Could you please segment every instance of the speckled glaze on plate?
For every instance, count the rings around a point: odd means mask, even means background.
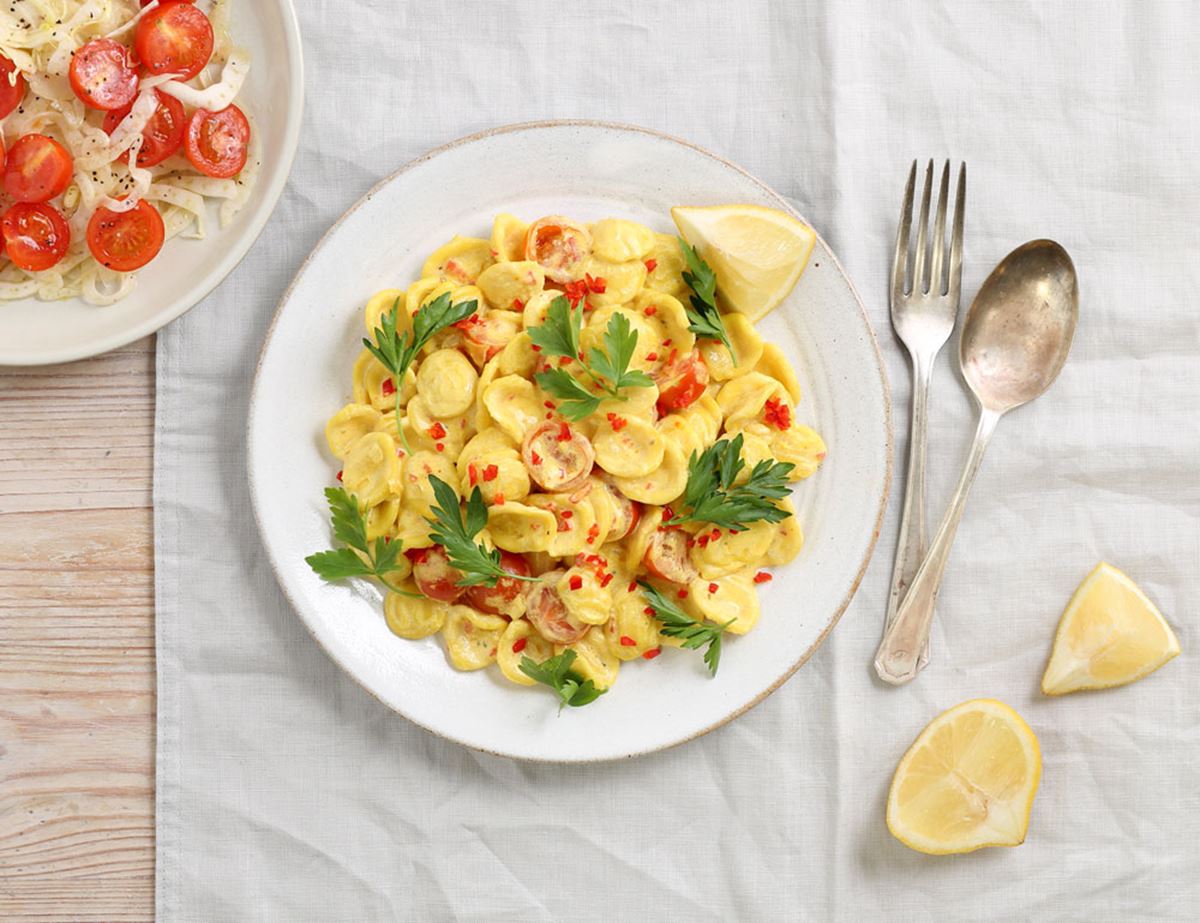
[[[254,0],[233,5],[233,35],[252,53],[252,68],[238,99],[250,116],[261,148],[262,168],[248,202],[227,229],[219,228],[215,208],[211,208],[208,235],[202,242],[178,238],[168,241],[159,257],[138,273],[135,291],[114,305],[96,306],[76,298],[47,302],[30,299],[0,303],[0,365],[36,365],[70,361],[106,352],[154,332],[195,306],[237,266],[266,226],[286,183],[297,148],[303,112],[304,80],[300,32],[291,0]]]
[[[792,211],[783,199],[741,168],[685,142],[636,127],[590,122],[551,122],[506,127],[463,139],[422,156],[376,187],[347,213],[315,248],[282,301],[262,351],[250,407],[248,475],[263,542],[282,588],[314,637],[369,693],[431,732],[483,751],[525,759],[576,762],[623,758],[664,748],[700,736],[741,714],[783,683],[810,657],[836,623],[858,586],[874,547],[887,497],[892,457],[889,390],[873,332],[853,287],[823,240],[818,240],[808,269],[786,302],[758,325],[764,337],[780,345],[797,369],[804,395],[797,416],[820,431],[829,445],[829,458],[816,476],[797,485],[794,500],[808,540],[800,555],[761,588],[763,615],[752,633],[728,640],[718,676],[710,679],[698,655],[669,649],[655,661],[625,664],[612,691],[590,706],[558,712],[550,691],[513,686],[494,669],[464,674],[448,666],[439,637],[416,642],[398,639],[385,627],[378,590],[362,581],[327,584],[311,573],[303,558],[331,544],[323,492],[338,467],[323,445],[324,421],[349,399],[350,370],[363,337],[362,306],[377,289],[408,286],[431,251],[455,234],[487,237],[493,215],[507,211],[528,219],[557,212],[588,221],[607,216],[627,217],[671,233],[669,207],[679,204],[751,203]]]

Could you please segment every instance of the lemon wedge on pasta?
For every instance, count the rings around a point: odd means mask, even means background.
[[[748,320],[756,321],[774,309],[790,293],[806,267],[816,239],[812,229],[785,212],[759,206],[741,204],[699,207],[681,206],[671,208],[672,217],[682,236],[712,268],[717,276],[719,299],[725,309],[746,315]]]

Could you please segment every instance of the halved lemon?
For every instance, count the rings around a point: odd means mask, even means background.
[[[898,764],[892,782],[887,805],[887,824],[891,833],[905,845],[927,854],[963,853],[990,846],[1016,846],[1024,841],[1034,797],[1041,777],[1041,756],[1037,738],[1023,719],[1012,708],[994,699],[976,699],[960,704],[940,714],[925,728]]]
[[[1042,679],[1042,691],[1048,695],[1058,695],[1080,690],[1106,688],[1127,684],[1146,676],[1180,653],[1180,643],[1161,613],[1129,577],[1111,564],[1100,563],[1077,588],[1060,619],[1050,659]]]
[[[674,206],[671,212],[680,233],[716,273],[719,303],[726,309],[746,314],[751,321],[756,321],[774,308],[790,293],[806,266],[816,239],[813,230],[784,212],[755,205],[722,205],[699,207]]]

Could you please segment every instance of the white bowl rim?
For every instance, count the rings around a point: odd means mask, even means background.
[[[281,157],[281,168],[271,174],[259,213],[244,231],[240,241],[223,256],[212,269],[188,289],[155,313],[136,324],[85,345],[76,345],[60,349],[49,348],[25,355],[3,356],[0,360],[0,367],[38,366],[68,362],[100,355],[152,334],[189,311],[215,290],[241,262],[256,242],[274,213],[289,178],[298,147],[303,120],[304,96],[304,69],[301,33],[293,0],[278,0],[284,21],[284,38],[290,64],[287,110],[295,116],[290,118]]]
[[[598,119],[550,119],[505,124],[463,136],[426,151],[380,180],[347,209],[319,239],[294,276],[280,300],[265,335],[257,357],[246,422],[246,473],[255,523],[261,537],[265,532],[260,511],[260,496],[253,480],[249,477],[254,448],[253,422],[265,352],[295,288],[325,244],[347,219],[393,180],[446,151],[494,136],[523,131],[569,127],[588,127],[643,134],[686,147],[714,160],[745,177],[781,204],[783,209],[812,228],[849,287],[870,338],[882,392],[886,442],[884,482],[870,540],[849,589],[815,640],[786,671],[755,697],[709,725],[685,736],[624,755],[599,756],[576,760],[498,752],[452,736],[394,708],[354,672],[318,635],[303,614],[270,553],[266,555],[279,587],[292,610],[321,650],[356,684],[387,709],[441,739],[494,756],[526,762],[565,765],[588,765],[647,755],[668,750],[704,736],[738,718],[771,695],[800,669],[818,650],[840,620],[859,589],[877,547],[890,496],[894,467],[894,434],[890,383],[876,333],[857,289],[835,253],[815,228],[776,190],[739,165],[693,142],[644,126]]]

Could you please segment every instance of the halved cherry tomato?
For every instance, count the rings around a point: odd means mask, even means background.
[[[536,221],[529,227],[525,242],[525,258],[543,266],[546,277],[557,283],[567,283],[578,277],[584,261],[590,253],[592,244],[590,233],[583,227],[561,216],[547,216]]]
[[[131,60],[129,49],[112,39],[100,38],[89,41],[75,51],[70,64],[69,73],[71,86],[75,93],[86,105],[103,110],[119,109],[131,104],[137,95],[140,80]]]
[[[157,107],[142,132],[143,143],[137,158],[137,166],[142,167],[151,167],[159,164],[182,148],[188,120],[182,103],[174,97],[155,89]],[[109,111],[106,115],[103,124],[103,130],[111,135],[131,110],[132,105],[122,109]]]
[[[165,5],[169,3],[181,2],[194,3],[196,0],[160,0],[160,5]],[[155,0],[140,0],[141,5],[144,9],[148,5]]]
[[[614,518],[614,522],[608,535],[607,541],[620,541],[629,535],[637,526],[641,518],[643,508],[641,502],[631,501],[618,493],[619,496],[626,500],[628,507],[628,514],[620,519]],[[624,513],[624,507],[621,508]]]
[[[119,272],[129,272],[140,268],[150,262],[160,251],[165,237],[164,225],[160,214],[149,202],[142,200],[130,211],[116,212],[104,207],[98,208],[90,220],[87,231],[88,246],[92,254],[102,265]]]
[[[709,380],[709,373],[706,365],[698,352],[694,351],[688,355],[671,363],[663,369],[658,379],[659,395],[657,406],[660,412],[665,413],[683,409],[695,402],[704,392]]]
[[[0,54],[0,118],[6,117],[22,102],[26,87],[26,83],[23,75],[9,58]]]
[[[196,76],[208,63],[214,47],[214,34],[208,17],[189,3],[170,2],[143,15],[136,28],[134,44],[139,57],[147,71],[152,74],[171,73],[186,81]]]
[[[595,460],[595,452],[589,439],[563,422],[548,421],[531,430],[523,442],[522,457],[531,479],[544,490],[550,492],[569,491],[583,484],[591,471]]]
[[[236,105],[232,105],[216,113],[201,109],[195,110],[188,124],[186,134],[186,155],[196,168],[207,175],[218,178],[230,178],[240,173],[247,161],[251,127],[243,112]]]
[[[19,138],[8,151],[5,165],[4,182],[5,191],[14,199],[20,202],[44,202],[62,193],[70,183],[73,175],[73,158],[63,146],[48,136],[37,134],[28,134]]]
[[[576,619],[570,615],[556,589],[557,582],[566,572],[562,570],[553,570],[542,575],[542,582],[535,584],[529,592],[526,617],[544,639],[556,644],[569,644],[581,639],[591,626]]]
[[[429,598],[446,602],[454,602],[462,596],[466,589],[457,584],[463,577],[463,573],[450,565],[448,557],[442,547],[436,545],[426,549],[422,549],[425,553],[413,559],[413,578],[420,592]]]
[[[677,584],[687,584],[698,576],[698,572],[691,562],[687,547],[688,534],[678,529],[659,529],[652,534],[643,560],[650,573],[659,578]]]
[[[479,312],[455,325],[464,335],[464,350],[472,361],[480,368],[503,349],[519,330],[519,316],[509,312],[498,312],[486,314]]]
[[[46,270],[58,263],[66,253],[70,244],[70,228],[64,216],[54,207],[45,203],[17,203],[10,207],[0,219],[0,228],[3,234],[5,250],[14,264],[23,270],[34,272]]]
[[[512,604],[529,586],[528,582],[511,578],[500,578],[494,588],[481,585],[468,588],[466,592],[467,601],[475,608],[491,614],[511,614]],[[531,568],[523,555],[502,551],[500,567],[508,573],[527,577],[531,575]]]

